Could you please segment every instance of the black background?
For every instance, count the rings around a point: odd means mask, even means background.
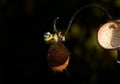
[[[58,24],[58,26],[63,28],[67,25],[70,18],[77,9],[88,4],[94,4],[99,5],[108,9],[108,10],[114,18],[119,18],[119,14],[120,10],[113,2],[115,1],[109,0],[107,1],[109,2],[103,2],[103,0],[12,0],[8,2],[7,0],[6,1],[4,5],[1,1],[0,22],[0,33],[1,41],[0,39],[1,55],[1,62],[2,71],[3,83],[8,83],[8,84],[12,83],[19,84],[38,84],[48,82],[50,83],[55,81],[58,80],[56,83],[62,82],[63,84],[66,80],[68,82],[73,81],[73,83],[90,84],[98,84],[111,83],[116,84],[117,81],[119,83],[120,68],[119,65],[115,62],[113,62],[112,68],[111,66],[107,66],[107,68],[103,69],[99,66],[95,71],[90,69],[88,64],[85,63],[84,60],[80,59],[81,60],[76,60],[74,57],[71,59],[70,66],[68,66],[68,71],[70,74],[70,76],[66,75],[65,71],[62,73],[58,73],[54,74],[52,70],[48,67],[47,62],[47,51],[49,47],[49,46],[44,43],[43,36],[44,32],[53,30],[53,20],[58,16],[61,18]],[[87,20],[87,24],[90,25],[95,25],[93,24],[99,25],[105,22],[106,18],[98,19],[101,21],[96,21],[97,16],[86,14],[90,11],[85,10],[87,11],[83,13],[81,13],[81,15],[83,22],[88,18]],[[97,80],[93,81],[91,81],[90,76],[92,73],[96,72],[97,70]],[[72,41],[68,43],[68,47],[72,53],[71,45],[72,47],[73,45],[71,42],[75,43]],[[80,65],[79,65],[81,69],[74,67],[78,62],[75,61],[80,61]],[[89,28],[88,31],[90,30]]]

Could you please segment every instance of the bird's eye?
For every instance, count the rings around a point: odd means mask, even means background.
[[[47,38],[51,35],[50,32],[46,32],[44,35],[44,38]]]

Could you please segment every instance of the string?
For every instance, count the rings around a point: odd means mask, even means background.
[[[70,29],[72,23],[74,19],[77,15],[79,13],[84,9],[89,7],[93,7],[98,9],[104,12],[104,14],[106,14],[111,21],[113,19],[111,15],[105,10],[102,8],[95,5],[87,5],[85,6],[84,6],[79,9],[74,13],[69,22],[68,27],[65,33],[63,34],[66,35]]]
[[[60,18],[58,17],[54,19],[53,27],[55,32],[58,33],[56,26],[56,21]]]

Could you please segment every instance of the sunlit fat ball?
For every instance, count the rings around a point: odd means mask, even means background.
[[[70,57],[70,53],[66,47],[65,48],[64,44],[57,42],[58,43],[53,43],[50,47],[48,51],[48,55],[47,59],[49,67],[54,71],[61,72],[65,69],[66,69],[67,65],[68,67]]]
[[[97,34],[98,38],[98,42],[103,48],[108,49],[120,49],[120,20],[114,20],[112,21],[111,21],[103,25],[102,25],[98,31],[98,36]]]

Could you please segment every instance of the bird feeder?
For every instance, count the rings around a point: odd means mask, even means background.
[[[103,25],[99,28],[97,36],[98,38],[98,42],[102,48],[103,47],[105,49],[113,50],[117,50],[118,54],[118,61],[116,61],[120,63],[120,20],[113,20],[111,21],[110,21]]]

